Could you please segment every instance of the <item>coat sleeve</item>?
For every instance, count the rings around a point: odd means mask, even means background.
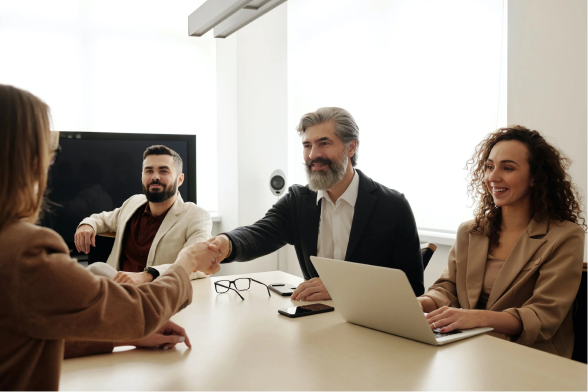
[[[398,207],[396,217],[396,228],[394,237],[390,242],[394,244],[393,249],[392,258],[395,264],[399,266],[405,273],[416,296],[423,294],[424,290],[422,253],[421,252],[419,238],[415,220],[410,206],[403,194],[400,199],[400,204]]]
[[[205,241],[211,238],[212,224],[212,220],[208,212],[200,208],[194,215],[189,224],[187,231],[187,238],[185,243],[184,248],[196,243]]]
[[[74,358],[92,355],[110,353],[114,350],[114,343],[110,342],[81,341],[65,341],[64,350],[64,359]]]
[[[105,211],[97,214],[93,214],[89,217],[82,220],[78,226],[78,227],[85,224],[90,225],[94,230],[96,234],[107,232],[117,232],[118,226],[118,220],[122,207],[121,207],[111,211]]]
[[[296,203],[293,195],[291,187],[286,195],[279,199],[277,203],[273,205],[263,218],[251,225],[247,226],[239,227],[227,233],[223,233],[230,238],[232,245],[232,254],[222,262],[241,261],[248,261],[266,255],[275,251],[288,243],[293,244],[293,217],[292,206]]]
[[[463,247],[458,247],[458,241],[462,241],[463,233],[462,233],[466,228],[463,223],[458,229],[458,233],[456,241],[450,250],[448,257],[448,264],[437,281],[432,285],[424,295],[425,296],[431,298],[439,308],[443,306],[460,307],[460,306],[457,296],[456,279],[457,271],[457,257],[463,256],[458,254],[457,249]]]
[[[548,260],[544,261],[539,269],[539,275],[532,296],[519,308],[511,308],[503,310],[521,321],[524,329],[520,335],[509,337],[514,341],[524,345],[529,345],[539,340],[548,340],[556,333],[573,303],[581,281],[585,234],[581,226],[572,224],[553,245],[553,249]]]
[[[187,213],[192,215],[192,219],[190,219],[186,233],[186,241],[182,248],[185,248],[198,242],[202,242],[211,238],[212,224],[212,220],[208,212],[199,207],[195,207],[196,209]],[[155,269],[162,275],[174,264],[161,264],[156,266],[151,266]],[[199,271],[190,273],[190,279],[193,280],[208,277],[209,276]],[[165,236],[162,240],[165,240]]]
[[[55,339],[109,341],[134,340],[153,333],[174,314],[191,302],[192,288],[186,272],[178,265],[171,266],[167,273],[154,282],[137,286],[115,283],[111,280],[93,275],[87,271],[68,255],[66,246],[62,239],[51,230],[39,229],[29,235],[21,243],[22,250],[16,253],[19,259],[13,275],[12,287],[14,295],[11,300],[15,311],[15,321],[9,325],[24,332],[29,336],[41,339]]]

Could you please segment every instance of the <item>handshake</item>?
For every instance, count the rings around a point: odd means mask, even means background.
[[[189,274],[196,271],[200,271],[208,275],[214,274],[220,270],[220,262],[228,256],[230,251],[230,243],[228,237],[221,235],[209,239],[205,242],[199,242],[183,249],[179,253],[175,263],[178,264]]]

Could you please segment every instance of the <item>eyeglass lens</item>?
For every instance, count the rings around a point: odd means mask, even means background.
[[[236,288],[241,291],[244,290],[248,290],[250,287],[250,279],[244,278],[239,278],[241,279],[236,279],[234,282]]]
[[[228,291],[230,286],[230,281],[226,280],[223,280],[215,282],[215,289],[217,293],[224,293]]]

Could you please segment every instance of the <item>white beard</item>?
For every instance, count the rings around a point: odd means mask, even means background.
[[[331,188],[343,179],[344,175],[345,175],[348,163],[348,158],[345,152],[341,162],[337,162],[333,161],[327,172],[316,171],[312,171],[312,169],[307,166],[306,167],[309,189],[313,191],[323,190],[327,190]]]

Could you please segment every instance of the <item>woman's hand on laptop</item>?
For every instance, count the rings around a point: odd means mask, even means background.
[[[300,284],[291,296],[292,300],[318,301],[319,300],[330,300],[331,297],[323,283],[320,278],[313,278]]]
[[[444,306],[429,313],[428,313],[426,317],[432,329],[440,328],[442,333],[446,333],[458,329],[469,329],[477,327],[486,326],[484,322],[482,310],[473,310],[456,308]]]

